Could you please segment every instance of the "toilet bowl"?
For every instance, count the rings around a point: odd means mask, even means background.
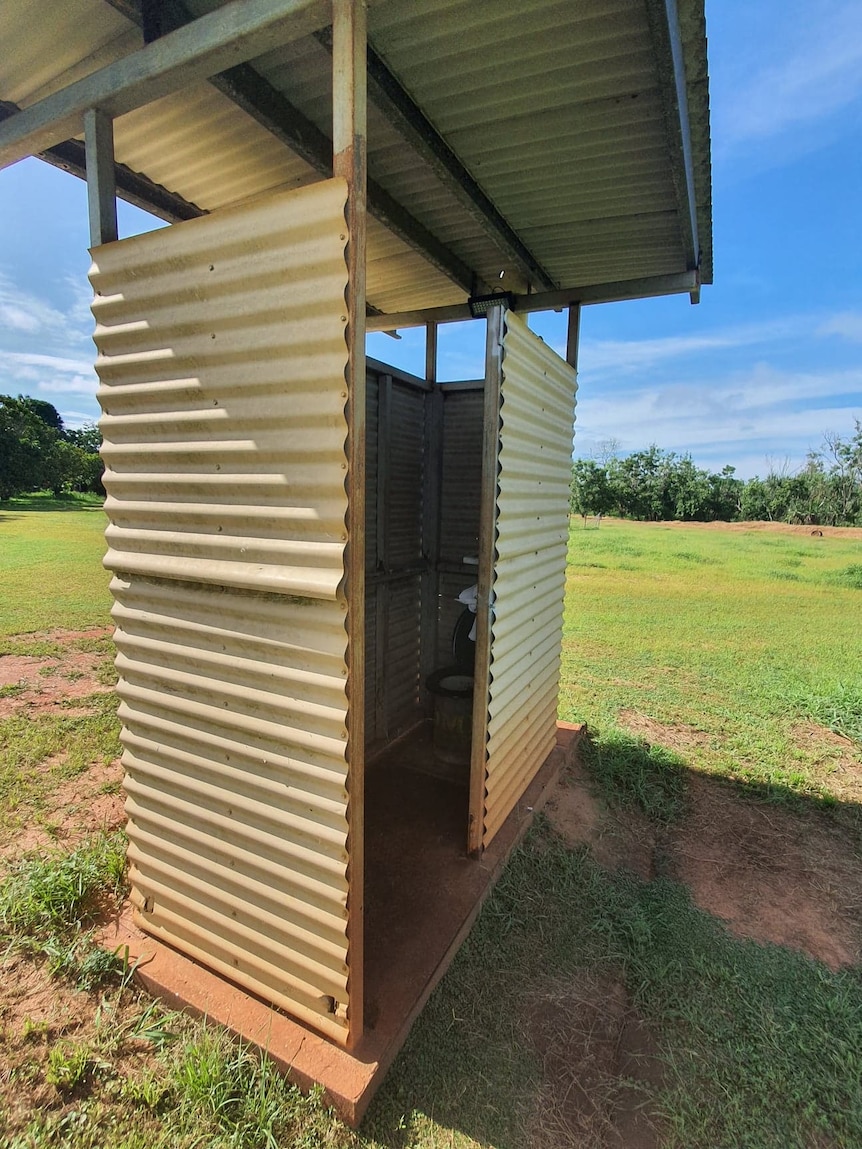
[[[438,669],[428,676],[425,683],[427,690],[434,696],[434,712],[432,742],[435,757],[445,764],[455,766],[469,766],[471,755],[475,643],[469,636],[476,618],[472,611],[465,609],[459,617],[453,630],[452,645],[453,663]]]

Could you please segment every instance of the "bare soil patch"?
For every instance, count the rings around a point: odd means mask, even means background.
[[[831,794],[841,801],[862,804],[862,764],[859,753],[852,740],[844,737],[815,722],[805,721],[796,724],[791,731],[794,742],[807,764],[819,774]]]
[[[668,842],[676,876],[690,888],[697,905],[725,921],[734,935],[789,946],[825,963],[833,970],[858,962],[862,948],[858,911],[862,904],[862,869],[847,828],[826,814],[793,812],[778,806],[759,806],[739,798],[731,786],[695,774],[689,780],[689,814]]]
[[[825,963],[833,970],[858,963],[862,952],[862,866],[853,819],[813,808],[803,811],[751,801],[740,786],[691,771],[688,776],[687,815],[677,824],[658,828],[636,811],[609,810],[596,796],[584,771],[580,768],[560,782],[545,811],[552,826],[569,846],[589,846],[598,862],[610,870],[625,867],[647,881],[661,871],[688,885],[696,905],[724,921],[735,936],[787,946]],[[673,749],[682,747],[676,730],[670,738],[656,737],[660,725],[647,720],[626,725],[644,735],[651,727],[651,739]]]
[[[639,524],[648,527],[679,530],[729,531],[735,533],[742,533],[754,531],[779,533],[789,535],[825,538],[862,539],[862,527],[838,527],[809,524],[791,524],[767,521],[753,521],[731,522],[718,521],[710,522],[685,522],[673,520]]]
[[[143,994],[132,986],[113,990],[107,995],[85,993],[60,980],[50,978],[44,964],[21,955],[8,955],[2,963],[3,984],[0,996],[0,1031],[4,1055],[0,1071],[0,1121],[7,1135],[23,1132],[36,1114],[59,1117],[74,1110],[98,1081],[114,1083],[115,1088],[98,1089],[101,1103],[122,1105],[122,1082],[125,1076],[137,1075],[156,1064],[152,1045],[134,1036],[134,1026],[143,1009]],[[72,1086],[51,1083],[50,1056],[57,1048],[70,1052],[79,1051],[88,1065],[82,1081]]]
[[[118,759],[108,765],[96,764],[83,774],[62,783],[49,797],[39,813],[39,820],[16,832],[10,840],[0,840],[0,880],[13,860],[27,853],[59,849],[69,852],[94,833],[116,829],[125,822],[124,797],[121,788],[123,769]]]
[[[589,847],[600,864],[611,871],[627,867],[646,882],[655,876],[654,858],[656,842],[655,829],[646,817],[636,811],[616,811],[608,809],[593,792],[592,785],[583,766],[576,764],[558,783],[544,808],[545,814],[555,831],[570,848]]]
[[[111,632],[110,628],[92,628],[84,631],[54,631],[26,637],[32,641],[43,640],[63,647],[62,655],[36,657],[27,655],[9,654],[0,655],[0,719],[22,711],[34,714],[56,712],[70,713],[69,702],[106,689],[105,668],[109,660],[103,651],[85,648],[106,638]]]
[[[713,737],[706,732],[695,728],[679,724],[664,724],[631,710],[624,709],[619,712],[619,724],[631,733],[644,738],[647,742],[658,744],[669,750],[684,753],[700,747],[709,747]]]
[[[629,1000],[621,979],[585,975],[578,985],[554,986],[528,1002],[520,1021],[523,1035],[540,1060],[543,1080],[527,1125],[530,1131],[530,1146],[540,1149],[653,1149],[660,1144],[658,1119],[649,1112],[648,1095],[662,1084],[661,1065],[653,1037]]]

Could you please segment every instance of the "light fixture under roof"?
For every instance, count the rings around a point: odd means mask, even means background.
[[[508,309],[514,309],[515,297],[512,292],[498,292],[486,295],[478,295],[469,297],[468,304],[472,318],[485,317],[494,306],[502,306]]]

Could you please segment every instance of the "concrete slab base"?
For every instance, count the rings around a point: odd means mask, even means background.
[[[242,989],[136,928],[129,907],[102,932],[105,948],[127,950],[137,981],[165,1004],[213,1020],[265,1052],[301,1089],[322,1083],[327,1100],[349,1125],[358,1125],[372,1097],[408,1035],[411,1026],[465,938],[512,851],[525,834],[562,768],[572,761],[581,727],[558,723],[557,744],[490,847],[478,861],[466,857],[466,796],[461,786],[409,770],[412,752],[420,768],[428,750],[423,741],[399,744],[377,760],[366,781],[366,926],[365,957],[366,1031],[357,1049],[348,1053]]]

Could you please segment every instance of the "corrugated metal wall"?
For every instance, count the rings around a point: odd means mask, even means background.
[[[420,700],[421,634],[422,613],[428,606],[422,602],[422,573],[428,568],[423,539],[423,518],[425,511],[425,435],[429,389],[418,380],[413,382],[395,372],[372,365],[367,372],[366,495],[366,744],[378,749],[421,720],[423,713]]]
[[[468,556],[478,557],[478,544],[482,473],[483,414],[484,398],[481,386],[464,390],[460,385],[449,389],[443,386],[443,452],[440,511],[440,561],[436,666],[442,667],[452,660],[452,631],[464,608],[457,600],[459,593],[476,581],[478,568],[465,566],[462,560]]]
[[[107,566],[112,569],[134,901],[143,927],[341,1042],[348,1024],[346,676],[346,603],[343,593],[346,497],[345,182],[333,180],[97,249],[92,272],[109,517]]]
[[[522,319],[507,312],[504,325],[498,464],[498,481],[488,714],[484,844],[490,842],[554,745],[558,690],[572,444],[573,411],[576,382],[574,370],[528,329]]]

